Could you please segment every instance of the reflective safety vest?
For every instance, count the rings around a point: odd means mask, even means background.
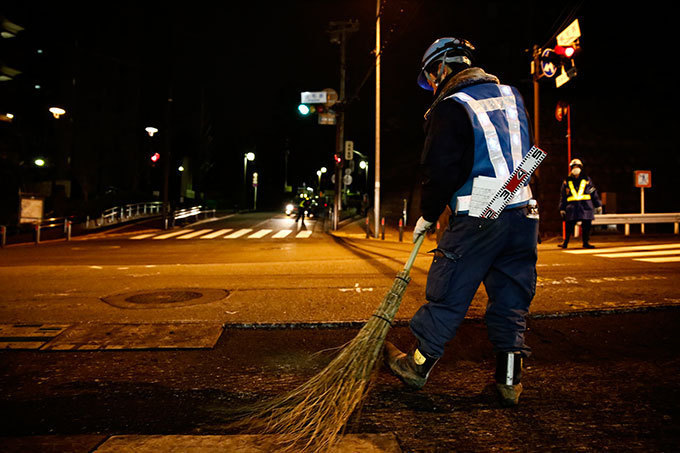
[[[573,181],[568,181],[568,186],[570,190],[571,195],[567,198],[567,202],[576,201],[591,200],[591,194],[585,194],[585,190],[587,185],[587,180],[583,178],[580,182],[578,192],[576,191],[574,186]]]
[[[460,189],[453,194],[450,204],[454,213],[466,214],[469,209],[474,177],[483,176],[497,178],[505,182],[531,148],[529,129],[529,123],[521,94],[514,87],[493,83],[484,83],[465,87],[448,97],[463,105],[469,115],[473,129],[474,139],[474,160],[472,170],[467,180]],[[531,189],[527,186],[523,186],[508,204],[508,208],[525,206],[531,198]]]

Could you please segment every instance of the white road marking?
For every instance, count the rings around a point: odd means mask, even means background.
[[[292,234],[292,230],[281,230],[272,236],[272,238],[284,238],[290,234],[291,232]]]
[[[296,236],[296,238],[307,238],[311,236],[312,232],[311,230],[302,230],[304,231],[300,231]]]
[[[227,236],[225,236],[225,239],[233,239],[238,238],[252,231],[252,229],[244,228],[246,229],[241,229],[234,232]]]
[[[596,254],[595,256],[605,257],[610,258],[634,258],[652,256],[675,255],[680,255],[680,249],[676,249],[672,250],[662,250],[652,251],[632,252],[614,253]]]
[[[564,252],[574,254],[598,254],[603,253],[626,252],[649,250],[658,250],[680,248],[680,243],[674,243],[672,244],[645,245],[637,246],[627,246],[604,248],[598,249],[568,250]]]
[[[190,233],[177,237],[177,239],[190,239],[208,233],[212,231],[212,229],[200,229],[202,230],[197,230],[191,233]]]
[[[176,231],[168,233],[153,237],[154,240],[159,240],[166,239],[184,234],[190,233],[193,230],[178,230],[180,231]]]
[[[261,238],[266,235],[270,233],[273,230],[269,229],[262,229],[248,236],[249,239],[254,239]]]
[[[640,261],[654,263],[663,263],[676,262],[680,262],[680,256],[675,256],[673,257],[663,257],[653,258],[635,259],[635,261]]]
[[[155,235],[157,233],[145,233],[147,234],[143,234],[131,237],[130,239],[137,240],[146,239],[151,237]]]
[[[227,229],[221,229],[209,234],[204,235],[199,239],[213,239],[226,234],[233,230],[234,229],[229,228]]]

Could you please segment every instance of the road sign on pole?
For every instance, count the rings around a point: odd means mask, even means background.
[[[327,104],[327,91],[321,91],[319,92],[301,92],[301,104]]]
[[[353,145],[353,141],[345,141],[345,161],[349,161],[353,159],[354,150]]]
[[[558,45],[565,47],[570,45],[579,38],[580,38],[581,34],[578,19],[576,19],[567,27],[561,32],[557,35],[556,40]]]

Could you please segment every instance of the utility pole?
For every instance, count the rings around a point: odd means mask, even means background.
[[[345,92],[346,78],[346,41],[349,34],[358,31],[359,27],[358,21],[334,21],[330,22],[327,32],[329,33],[331,42],[336,43],[340,45],[340,84],[338,100],[339,108],[337,113],[336,132],[336,155],[340,157],[340,161],[336,162],[334,174],[335,176],[335,189],[334,210],[333,229],[338,230],[340,212],[342,208],[341,204],[342,178],[344,139],[344,119],[346,104]]]
[[[375,54],[376,62],[375,97],[376,101],[375,112],[375,161],[374,170],[375,174],[374,189],[374,232],[375,238],[378,238],[380,215],[380,99],[380,79],[381,57],[380,19],[381,15],[381,6],[382,0],[377,0],[376,13],[376,43]]]

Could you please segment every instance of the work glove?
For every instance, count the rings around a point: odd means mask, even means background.
[[[417,241],[418,237],[426,233],[434,224],[434,222],[430,222],[426,220],[421,216],[418,220],[415,226],[413,234],[413,240],[414,244]]]
[[[564,219],[565,219],[566,215],[566,211],[562,210],[561,209],[560,214],[561,218]]]
[[[600,207],[596,207],[594,212],[596,213],[594,214],[602,214],[602,206],[598,206]]]

